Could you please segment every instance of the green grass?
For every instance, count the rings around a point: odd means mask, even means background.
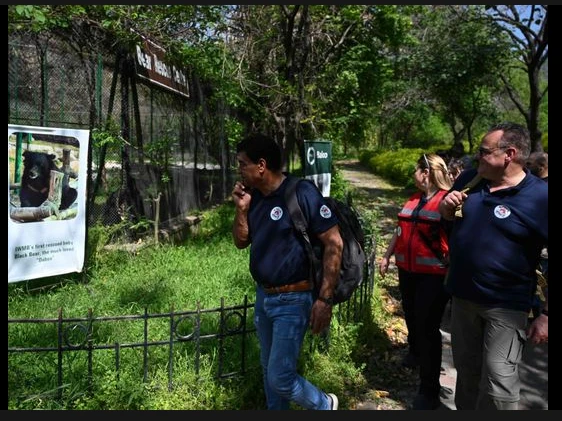
[[[153,244],[134,252],[107,250],[102,247],[107,238],[100,227],[94,228],[89,244],[92,253],[85,276],[76,274],[8,284],[8,318],[41,318],[56,319],[60,307],[64,318],[85,318],[90,310],[93,316],[143,315],[145,307],[150,314],[193,310],[219,307],[222,299],[226,306],[240,305],[247,295],[250,303],[254,302],[254,284],[248,269],[249,249],[239,250],[232,244],[231,231],[234,209],[231,201],[203,214],[199,230],[179,245]],[[174,359],[174,388],[168,392],[168,358],[166,347],[151,347],[150,352],[149,381],[142,383],[142,352],[122,350],[120,376],[116,377],[114,356],[109,352],[95,354],[94,379],[94,394],[86,393],[87,352],[63,352],[64,377],[63,400],[56,400],[56,353],[9,353],[8,409],[264,409],[262,380],[257,358],[257,343],[248,344],[250,357],[248,372],[244,377],[227,380],[216,380],[216,353],[212,345],[206,345],[202,351],[203,363],[197,376],[192,371],[194,348],[186,343],[180,345],[180,357]],[[342,325],[334,318],[329,351],[322,350],[320,337],[307,336],[299,369],[301,373],[324,389],[339,394],[341,410],[352,406],[366,385],[362,372],[365,367],[363,333],[370,322]],[[16,329],[9,325],[8,346],[56,346],[56,325],[27,324]],[[95,330],[95,343],[110,343],[126,340],[137,341],[142,329],[142,322],[137,326],[127,320],[107,324]],[[151,321],[150,340],[164,340],[169,334],[169,327],[163,320],[160,324]],[[235,361],[240,358],[233,344],[226,357]],[[345,194],[345,187],[334,185],[334,191]],[[334,184],[343,183],[342,179],[335,177]]]

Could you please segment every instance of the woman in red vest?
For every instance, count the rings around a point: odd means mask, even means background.
[[[419,367],[420,384],[418,394],[413,402],[412,409],[436,409],[440,404],[440,376],[442,349],[440,326],[443,313],[449,297],[444,287],[444,279],[447,272],[448,249],[447,228],[447,221],[441,219],[437,204],[452,186],[445,161],[437,154],[423,154],[418,160],[413,177],[418,191],[408,199],[398,214],[398,225],[384,255],[379,264],[379,272],[383,278],[388,270],[390,257],[394,255],[398,272],[402,306],[408,331],[409,352],[402,364],[409,368]]]

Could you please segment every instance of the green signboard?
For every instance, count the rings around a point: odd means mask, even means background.
[[[304,177],[313,181],[321,191],[324,197],[330,196],[331,173],[332,161],[332,145],[331,141],[321,140],[306,141],[305,139],[304,146],[305,162]]]

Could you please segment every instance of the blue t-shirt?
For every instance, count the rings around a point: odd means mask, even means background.
[[[469,191],[462,208],[463,217],[455,218],[449,241],[450,265],[447,280],[447,287],[454,296],[472,301],[479,304],[526,311],[530,310],[537,284],[535,270],[539,261],[541,250],[548,242],[548,185],[525,169],[526,176],[518,185],[490,193],[488,182],[485,178]],[[476,175],[476,170],[472,169],[462,173],[455,182],[452,190],[462,190],[468,181]]]
[[[249,232],[251,241],[250,258],[250,271],[254,279],[259,284],[274,285],[283,285],[309,279],[309,265],[306,251],[300,235],[295,231],[284,197],[287,182],[286,178],[278,189],[267,196],[263,196],[256,188],[252,192],[252,197],[248,216]],[[297,197],[305,218],[308,222],[308,230],[313,241],[314,234],[322,233],[337,224],[338,220],[333,211],[326,212],[327,206],[323,196],[312,182],[305,180],[298,183],[297,188]]]

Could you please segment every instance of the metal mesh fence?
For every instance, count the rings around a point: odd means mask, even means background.
[[[88,57],[82,56],[80,60],[73,54],[64,48],[64,44],[53,44],[34,37],[27,36],[8,43],[8,97],[9,105],[8,116],[11,123],[45,126],[52,126],[89,128],[91,124],[90,117],[92,102],[92,82],[89,76],[87,67],[96,66],[96,56]]]

